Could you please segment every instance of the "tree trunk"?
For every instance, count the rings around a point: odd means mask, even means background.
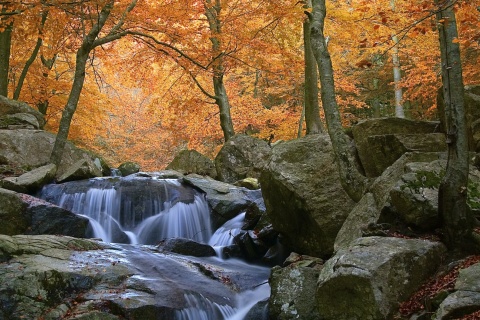
[[[309,19],[306,19],[303,24],[304,50],[304,71],[305,75],[304,102],[304,111],[306,126],[306,134],[315,134],[323,132],[323,128],[319,112],[318,89],[318,71],[311,45],[310,34],[310,23]]]
[[[446,173],[439,188],[439,214],[443,223],[444,241],[450,249],[465,248],[468,242],[466,239],[472,235],[473,224],[467,204],[467,191],[469,167],[467,135],[464,102],[464,89],[459,44],[452,41],[458,37],[456,22],[452,1],[442,2],[442,10],[437,13],[437,19],[439,27],[439,37],[441,56],[443,92],[445,106],[446,138],[448,149],[448,159]],[[436,0],[436,5],[440,2]]]
[[[392,56],[393,64],[394,89],[395,97],[395,116],[401,118],[405,118],[404,109],[402,104],[403,96],[402,89],[400,85],[401,79],[401,71],[398,45],[399,43],[397,35],[393,34],[392,37],[394,44]],[[395,0],[390,0],[390,4],[392,11],[395,11]]]
[[[223,54],[221,50],[221,42],[220,38],[221,32],[221,22],[219,16],[222,8],[221,5],[220,0],[215,0],[215,5],[212,4],[213,0],[207,0],[205,6],[205,14],[207,18],[212,36],[210,39],[212,43],[212,57],[213,61],[212,65],[213,71],[213,83],[215,95],[215,100],[220,112],[220,123],[224,136],[225,142],[235,134],[230,111],[231,108],[225,86],[223,80],[224,75]]]
[[[11,46],[11,42],[13,23],[9,23],[4,31],[0,32],[0,95],[7,97],[8,95],[8,86],[9,66],[10,52]]]
[[[72,119],[77,107],[78,103],[85,79],[85,73],[86,65],[90,52],[95,47],[94,42],[104,25],[109,16],[114,4],[114,1],[108,1],[102,9],[99,15],[98,20],[83,40],[81,47],[78,50],[76,56],[76,63],[73,83],[66,106],[63,110],[59,128],[53,149],[51,154],[50,161],[58,166],[60,164],[65,145],[67,140]]]
[[[22,87],[28,71],[30,67],[33,63],[35,60],[37,56],[43,41],[42,35],[44,26],[48,15],[48,10],[47,10],[42,13],[41,23],[39,29],[39,35],[37,39],[37,42],[32,53],[30,57],[26,62],[24,67],[19,78],[13,97],[14,100],[18,100],[21,92]]]
[[[324,34],[324,22],[326,14],[325,0],[313,0],[313,11],[310,16],[311,22],[311,39],[312,49],[317,62],[320,75],[322,104],[324,109],[328,132],[331,139],[339,171],[340,181],[347,194],[355,201],[359,201],[363,195],[368,185],[368,179],[360,173],[355,164],[356,160],[350,148],[350,140],[344,131],[341,122],[338,106],[336,101],[332,62],[328,52]]]

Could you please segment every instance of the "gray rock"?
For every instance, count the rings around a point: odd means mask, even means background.
[[[209,176],[215,179],[217,175],[216,169],[213,161],[207,157],[195,150],[183,150],[178,154],[177,154],[170,164],[165,168],[168,170],[175,170],[185,174],[195,173],[204,176]]]
[[[26,113],[18,113],[16,114],[11,114],[7,115],[2,119],[3,123],[3,129],[42,129],[37,119],[34,115]]]
[[[479,129],[477,120],[480,119],[480,85],[474,86],[466,86],[464,93],[465,111],[466,115],[465,116],[467,128],[467,134],[468,138],[469,148],[472,151],[480,152],[480,137],[478,129]],[[438,112],[441,124],[444,131],[445,131],[445,105],[443,97],[443,91],[441,87],[438,92],[437,99],[437,104]]]
[[[271,296],[269,300],[269,315],[271,319],[280,319],[284,320],[291,319],[299,319],[312,320],[321,319],[317,309],[317,302],[314,298],[316,289],[316,284],[320,271],[319,269],[312,268],[295,265],[291,265],[284,268],[276,267],[273,268],[269,281],[271,288]]]
[[[216,254],[215,250],[211,246],[204,244],[199,243],[189,239],[179,238],[175,238],[171,239],[167,239],[158,246],[163,250],[184,255],[199,257],[206,257],[215,256]]]
[[[467,268],[460,270],[458,278],[455,284],[455,290],[458,290],[448,296],[441,304],[435,315],[435,319],[442,320],[457,318],[460,318],[473,312],[480,310],[480,280],[479,276],[480,272],[480,262]]]
[[[121,173],[122,176],[127,176],[131,174],[138,173],[140,170],[140,165],[134,162],[123,162],[118,168],[118,169]]]
[[[25,167],[36,168],[48,164],[55,140],[55,135],[42,130],[30,130],[21,129],[17,130],[0,130],[0,158],[4,159],[9,163],[15,164],[21,167]],[[61,162],[57,170],[56,177],[60,177],[70,166],[79,160],[84,159],[95,161],[98,157],[88,152],[76,147],[68,141],[63,152]]]
[[[79,216],[45,201],[28,195],[18,193],[4,189],[0,189],[0,203],[3,203],[0,207],[0,219],[2,222],[0,225],[0,234],[12,235],[21,234],[53,234],[66,235],[78,237],[84,237],[88,226],[88,219],[84,217]]]
[[[198,189],[206,194],[206,198],[210,208],[212,209],[212,219],[213,229],[217,228],[227,221],[233,218],[246,209],[255,202],[262,198],[262,194],[260,190],[249,190],[245,188],[237,187],[233,185],[193,174],[183,177],[183,181],[189,185]]]
[[[422,151],[423,152],[437,152],[446,150],[446,146],[444,136],[438,133],[444,132],[439,122],[433,122],[417,121],[399,118],[380,118],[361,121],[356,125],[352,127],[352,132],[361,162],[367,177],[376,177],[381,175],[384,170],[395,162],[400,156],[406,152]]]
[[[3,96],[0,96],[0,125],[4,119],[10,117],[10,121],[13,118],[20,119],[22,122],[26,120],[32,125],[35,123],[37,127],[34,129],[42,129],[45,124],[45,120],[43,114],[27,105],[26,103],[14,100],[9,99]],[[31,116],[35,117],[35,122],[31,117]],[[19,116],[20,113],[23,116]]]
[[[94,162],[89,159],[81,159],[76,162],[66,169],[66,170],[62,175],[58,177],[57,182],[61,183],[71,181],[87,179],[96,177],[100,177],[103,175],[101,170],[99,168]]]
[[[260,178],[267,211],[275,230],[281,233],[287,246],[295,248],[299,253],[322,257],[332,255],[335,238],[342,225],[355,204],[345,192],[340,183],[332,147],[328,135],[309,135],[303,138],[282,143],[273,148],[271,158]]]
[[[266,141],[250,136],[243,134],[239,134],[232,137],[226,142],[217,155],[215,159],[215,164],[217,172],[217,176],[219,180],[230,183],[249,177],[257,178],[259,177],[264,166],[267,162],[271,152],[271,148]]]
[[[18,177],[10,177],[0,180],[0,187],[18,192],[25,193],[29,193],[37,191],[44,185],[51,182],[54,179],[57,166],[53,164],[49,164],[44,166],[37,168],[22,175]]]
[[[321,319],[383,319],[389,319],[398,307],[398,302],[407,299],[438,267],[446,250],[442,244],[431,241],[382,237],[368,237],[355,240],[349,248],[339,250],[336,255],[327,261],[318,278],[318,285],[315,297]]]
[[[348,247],[349,243],[362,236],[363,232],[371,225],[375,225],[379,223],[396,223],[397,218],[397,214],[390,202],[390,191],[395,187],[407,170],[407,165],[413,162],[422,161],[431,162],[443,157],[443,153],[432,153],[410,152],[403,155],[392,165],[385,170],[380,177],[376,178],[369,189],[370,192],[365,194],[363,198],[357,203],[349,215],[338,234],[335,241],[335,251]]]

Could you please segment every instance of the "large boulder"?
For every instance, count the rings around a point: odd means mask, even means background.
[[[462,316],[467,315],[473,312],[480,310],[480,262],[467,268],[460,270],[458,278],[455,284],[455,291],[446,297],[440,305],[440,306],[436,313],[435,319],[441,320],[462,318]]]
[[[418,121],[399,118],[380,118],[361,121],[356,125],[352,127],[352,132],[361,162],[367,177],[376,177],[381,175],[384,170],[395,162],[400,156],[406,152],[438,152],[446,150],[446,146],[442,128],[439,122],[434,122]]]
[[[69,167],[59,178],[58,176],[57,182],[60,183],[71,181],[87,179],[97,177],[101,177],[103,174],[101,168],[96,166],[95,162],[89,159],[80,159]]]
[[[262,202],[262,192],[259,190],[251,190],[241,187],[237,187],[233,185],[207,178],[195,174],[191,174],[184,177],[183,181],[187,184],[205,193],[208,204],[212,211],[211,217],[212,221],[212,225],[215,230],[229,220],[235,217],[243,211],[259,201]]]
[[[43,114],[27,105],[26,103],[9,99],[3,96],[0,96],[0,129],[13,129],[17,128],[36,129],[42,129],[45,124],[45,120]]]
[[[469,149],[472,151],[480,152],[480,122],[478,121],[480,118],[480,84],[475,86],[466,86],[464,92],[465,112],[465,116],[467,127],[467,133],[468,137]],[[443,94],[443,90],[441,87],[438,92],[437,99],[437,105],[440,121],[442,125],[443,130],[446,131],[445,124],[445,106]]]
[[[355,204],[346,193],[341,185],[330,139],[327,135],[309,135],[300,139],[289,141],[278,145],[273,148],[271,158],[260,178],[260,182],[268,214],[275,230],[281,233],[286,244],[292,247],[299,253],[322,257],[332,254],[334,241],[337,234],[349,213]]]
[[[229,139],[220,150],[215,159],[215,164],[217,172],[217,178],[222,181],[230,183],[249,177],[258,178],[271,153],[271,149],[266,141],[244,134],[238,134]]]
[[[193,173],[205,176],[209,176],[214,179],[216,178],[217,174],[215,166],[213,161],[209,158],[203,155],[195,150],[183,150],[178,154],[177,154],[170,164],[165,168],[168,170],[175,170],[184,174],[188,174]]]
[[[322,266],[314,259],[293,254],[288,258],[290,259],[293,255],[297,260],[283,268],[277,266],[272,269],[269,281],[271,288],[271,295],[269,301],[269,315],[271,319],[278,319],[287,320],[291,319],[314,320],[321,319],[318,312],[316,300],[314,298],[317,284],[317,280]]]
[[[25,173],[18,177],[7,177],[0,181],[0,187],[3,188],[23,193],[31,193],[37,191],[44,185],[51,182],[55,176],[56,168],[57,168],[55,164],[48,164]]]
[[[402,156],[392,165],[386,169],[380,177],[376,178],[370,187],[369,190],[355,206],[348,216],[337,235],[335,242],[335,252],[342,248],[346,248],[352,241],[363,236],[365,231],[371,227],[383,223],[396,223],[398,216],[393,209],[391,203],[391,192],[401,180],[403,175],[407,172],[409,163],[420,162],[428,163],[434,161],[438,161],[445,156],[441,153],[423,153],[416,152],[412,153],[407,153]]]
[[[118,167],[118,169],[122,176],[126,176],[137,173],[139,172],[141,168],[139,164],[135,162],[128,161],[123,163]]]
[[[21,167],[25,167],[34,168],[42,166],[49,163],[50,156],[54,145],[56,136],[46,131],[36,130],[17,129],[19,130],[0,130],[0,157],[9,163],[15,164]],[[76,147],[72,143],[67,142],[63,153],[61,162],[56,173],[56,177],[60,177],[66,170],[79,160],[84,159],[99,163],[105,163],[98,158],[100,157]]]
[[[0,225],[0,234],[12,235],[21,234],[53,234],[73,236],[81,238],[85,237],[89,222],[87,218],[80,216],[40,199],[24,194],[17,193],[6,189],[0,189],[0,219],[2,222]]]
[[[326,262],[318,278],[318,285],[315,297],[321,319],[329,320],[346,319],[365,319],[377,320],[390,319],[397,309],[400,302],[408,298],[437,269],[446,250],[444,246],[440,243],[417,239],[406,239],[382,237],[368,237],[358,239],[348,248],[339,250],[336,255]]]

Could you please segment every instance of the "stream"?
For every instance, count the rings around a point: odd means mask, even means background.
[[[264,319],[267,319],[266,303],[257,306],[258,301],[265,301],[271,295],[268,280],[270,268],[248,263],[239,259],[224,259],[221,254],[222,248],[233,244],[233,237],[241,232],[245,213],[240,214],[218,228],[212,228],[209,206],[203,194],[175,179],[164,179],[150,175],[138,176],[110,177],[48,185],[42,191],[40,197],[80,215],[88,217],[90,224],[88,237],[99,238],[111,244],[117,255],[121,254],[123,263],[127,264],[135,270],[130,281],[139,281],[154,297],[153,305],[171,307],[177,320],[199,319],[227,319],[236,320],[245,319],[249,311],[256,305]],[[218,255],[209,257],[193,257],[163,251],[160,245],[163,241],[172,238],[189,239],[202,244],[208,244],[214,248]],[[255,319],[261,319],[257,310]]]

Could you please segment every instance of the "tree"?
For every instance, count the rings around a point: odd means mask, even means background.
[[[306,134],[314,134],[323,132],[323,126],[320,117],[318,95],[318,70],[313,52],[311,47],[310,30],[310,21],[307,17],[303,23],[304,54],[304,61],[305,65],[304,70],[304,111],[302,111],[302,116],[305,115],[306,129]],[[307,1],[305,8],[311,8],[311,1]]]
[[[106,23],[110,15],[115,3],[113,0],[108,0],[104,5],[101,10],[95,18],[94,22],[91,29],[83,38],[81,45],[77,51],[76,55],[75,72],[72,86],[67,103],[63,111],[57,135],[50,159],[50,162],[59,165],[68,136],[71,122],[79,101],[85,79],[85,71],[90,52],[97,47],[118,39],[127,35],[127,31],[122,30],[127,14],[135,7],[137,0],[133,0],[121,16],[117,24],[115,24],[107,35],[103,37],[98,37]]]
[[[397,34],[393,34],[392,39],[394,43],[392,55],[393,65],[394,88],[395,94],[395,116],[401,118],[405,118],[404,110],[402,105],[403,101],[401,83],[401,71],[399,53],[399,42]],[[395,10],[395,0],[391,0],[390,4],[393,12]]]
[[[336,100],[334,77],[332,62],[327,47],[324,34],[324,25],[326,14],[325,0],[313,0],[313,10],[311,14],[306,12],[309,16],[311,24],[311,44],[314,55],[316,59],[320,75],[321,91],[321,97],[327,125],[328,132],[332,142],[340,177],[340,181],[347,194],[355,201],[359,201],[363,195],[369,183],[367,178],[361,174],[355,164],[355,158],[350,147],[350,143],[349,138],[344,131],[341,122],[339,110]]]
[[[8,95],[8,84],[9,64],[11,43],[13,23],[12,21],[4,21],[4,17],[0,15],[0,95],[7,97]],[[7,11],[2,5],[2,13],[6,13]]]
[[[456,19],[453,7],[457,0],[442,1],[436,0],[435,2],[438,7],[437,16],[439,31],[439,40],[440,46],[443,89],[443,94],[445,106],[446,138],[448,149],[448,159],[446,173],[439,187],[439,214],[443,223],[444,241],[450,249],[467,249],[471,245],[473,222],[467,204],[467,197],[469,165],[467,131],[465,117],[464,94],[464,88]],[[477,238],[477,246],[480,244]]]

